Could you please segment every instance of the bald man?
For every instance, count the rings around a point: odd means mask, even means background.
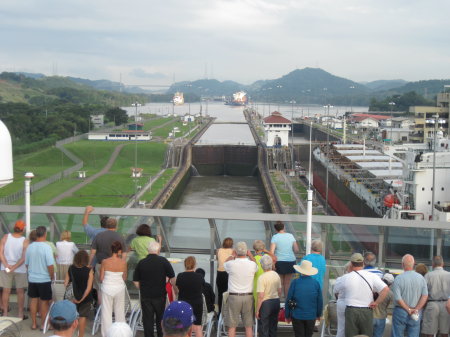
[[[422,309],[426,303],[428,296],[427,284],[423,276],[413,270],[415,262],[412,255],[408,254],[402,257],[402,265],[404,272],[395,278],[394,284],[392,289],[394,296],[395,307],[393,313],[392,332],[391,337],[403,337],[405,332],[408,337],[419,337],[420,333],[420,321]]]

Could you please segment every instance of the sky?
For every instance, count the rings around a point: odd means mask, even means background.
[[[204,78],[212,78],[249,84],[257,80],[278,78],[294,70],[308,67],[321,68],[335,75],[357,81],[370,81],[382,79],[403,79],[409,81],[433,79],[450,79],[450,24],[448,18],[450,11],[450,1],[444,0],[218,0],[0,0],[0,71],[20,71],[65,76],[121,81],[127,85],[165,85],[180,81],[189,81]]]

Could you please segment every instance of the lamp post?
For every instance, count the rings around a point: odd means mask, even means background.
[[[24,177],[25,177],[25,213],[26,233],[26,237],[30,237],[29,236],[31,229],[31,212],[30,197],[31,191],[30,184],[31,186],[31,181],[34,177],[34,174],[31,172],[27,172]]]
[[[350,98],[351,108],[350,112],[353,113],[353,94],[352,92],[354,88],[355,90],[355,87],[354,86],[350,86],[349,89],[351,89]]]
[[[332,105],[328,104],[327,105],[323,107],[327,108],[327,126],[326,130],[327,136],[326,144],[327,148],[327,162],[330,160],[329,159],[329,151],[330,147],[329,140],[329,115],[330,107],[334,107]],[[326,203],[325,208],[325,213],[328,214],[328,194],[329,176],[329,172],[328,163],[327,163],[326,167],[326,188],[325,192],[326,196],[325,199]]]
[[[393,108],[396,104],[396,103],[391,101],[391,102],[388,103],[390,107],[391,117],[390,134],[391,144],[392,146],[393,140],[392,136],[393,120]]]
[[[294,162],[294,123],[293,116],[294,108],[294,104],[296,104],[296,100],[292,100],[288,103],[291,103],[291,140],[292,148],[291,157],[291,161],[292,169],[295,169]]]
[[[436,155],[437,135],[437,129],[438,127],[439,115],[437,114],[433,116],[434,119],[429,121],[433,123],[434,123],[434,130],[433,151],[433,160],[432,181],[432,192],[431,213],[431,219],[429,219],[433,221],[435,220],[434,213],[435,193],[435,189],[436,171]]]
[[[311,188],[311,169],[312,162],[311,164],[312,146],[312,137],[313,125],[311,120],[310,124],[310,128],[309,151],[309,156],[308,179],[307,202],[307,214],[306,237],[306,254],[310,254],[311,250],[311,245],[312,239],[311,241],[312,223],[312,202],[313,192]]]
[[[135,190],[134,201],[134,207],[138,206],[137,205],[137,189],[138,191],[137,184],[137,133],[138,129],[137,125],[138,113],[138,103],[136,100],[135,105],[135,143],[134,168],[135,166],[134,175]]]

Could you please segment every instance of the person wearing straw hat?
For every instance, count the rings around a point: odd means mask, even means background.
[[[318,274],[318,269],[313,267],[311,262],[307,260],[303,260],[300,265],[293,265],[296,272],[300,273],[301,276],[291,282],[286,300],[285,313],[286,320],[288,323],[292,321],[295,337],[312,337],[316,319],[319,319],[322,314],[323,306],[323,301],[321,287],[318,281],[312,278],[312,276]]]

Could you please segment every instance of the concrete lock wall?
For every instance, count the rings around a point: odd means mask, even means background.
[[[246,176],[255,175],[257,167],[257,146],[227,145],[207,145],[205,146],[194,146],[192,149],[192,164],[197,170],[200,175],[219,175]]]

